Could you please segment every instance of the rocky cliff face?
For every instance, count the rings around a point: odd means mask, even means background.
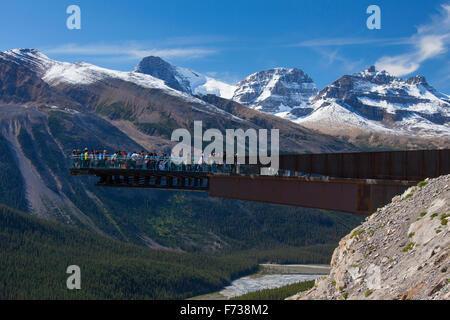
[[[289,299],[434,299],[450,299],[450,228],[448,222],[450,215],[450,175],[448,175],[420,183],[406,191],[403,195],[396,196],[391,203],[380,209],[374,214],[367,218],[365,222],[342,239],[333,254],[329,276],[316,281],[316,286],[306,293],[295,296]]]
[[[192,93],[189,84],[181,82],[176,78],[176,69],[170,64],[159,57],[149,56],[141,60],[141,61],[133,71],[153,76],[164,81],[166,85],[174,89],[188,93]]]
[[[159,57],[150,56],[144,58],[136,67],[133,71],[139,73],[150,75],[156,78],[163,80],[167,86],[176,90],[192,95],[200,95],[212,94],[226,98],[231,98],[236,87],[234,86],[206,76],[195,71],[185,68],[172,65]]]
[[[300,109],[305,108],[309,103],[311,99],[315,97],[317,93],[317,89],[311,78],[301,70],[296,68],[291,69],[283,68],[276,68],[258,72],[251,75],[237,84],[237,88],[232,99],[240,103],[261,111],[269,113],[287,113],[295,108]]]
[[[373,66],[365,71],[351,75],[345,75],[322,90],[314,99],[310,107],[315,111],[311,113],[300,117],[294,121],[308,127],[317,129],[323,132],[351,136],[356,132],[373,132],[391,135],[429,136],[438,137],[443,135],[450,136],[450,100],[448,96],[438,92],[428,84],[425,78],[421,76],[416,76],[405,80],[395,77],[384,71],[378,71]],[[294,117],[295,112],[291,112]]]

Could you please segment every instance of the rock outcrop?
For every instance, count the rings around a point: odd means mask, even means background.
[[[296,108],[303,111],[317,94],[317,89],[312,79],[300,69],[275,68],[258,72],[249,76],[237,84],[237,88],[233,96],[233,100],[257,110],[269,113],[282,115],[291,111]]]
[[[367,132],[393,136],[399,135],[408,136],[426,136],[435,137],[450,136],[450,97],[438,91],[428,84],[424,76],[416,76],[405,80],[391,75],[385,71],[378,71],[373,66],[364,71],[350,75],[345,75],[320,91],[309,106],[314,111],[309,114],[299,115],[297,119],[291,117],[296,115],[296,110],[285,116],[305,126],[330,134],[336,134],[350,137],[355,135],[355,131]]]
[[[175,67],[170,64],[159,57],[151,56],[143,58],[133,71],[136,72],[145,74],[150,75],[159,79],[163,80],[166,85],[176,90],[192,94],[192,92],[187,83],[179,82],[176,76],[176,72]]]
[[[409,189],[402,195],[394,197],[391,203],[380,209],[341,240],[332,257],[330,274],[326,277],[317,280],[314,288],[307,292],[294,296],[288,299],[430,299],[434,300],[450,298],[450,228],[448,222],[450,215],[450,174],[433,179],[427,180]]]
[[[208,94],[212,94],[226,98],[231,98],[236,88],[234,85],[228,84],[189,69],[172,65],[159,57],[150,56],[144,58],[136,67],[133,71],[139,73],[150,75],[156,78],[163,80],[167,86],[179,91],[192,95],[202,96]]]

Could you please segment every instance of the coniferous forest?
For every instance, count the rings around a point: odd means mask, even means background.
[[[132,244],[125,243],[87,231],[34,217],[0,204],[0,283],[0,299],[182,299],[218,290],[229,283],[232,279],[257,271],[259,261],[271,261],[281,263],[327,263],[335,244],[306,247],[288,247],[281,249],[241,251],[225,254],[185,253],[181,252],[154,250]],[[67,275],[66,268],[70,265],[78,265],[81,270],[81,290],[68,290],[66,286]]]
[[[313,210],[220,199],[209,199],[207,195],[178,192],[152,192],[96,189],[90,179],[81,183],[69,175],[67,161],[40,126],[34,126],[28,131],[21,129],[16,137],[24,154],[35,167],[46,186],[61,197],[65,196],[85,212],[98,229],[80,224],[73,215],[68,226],[65,216],[49,207],[50,217],[39,218],[31,214],[25,191],[25,182],[19,169],[9,141],[0,134],[0,280],[0,299],[182,299],[219,290],[236,278],[257,271],[260,262],[288,263],[328,263],[338,240],[360,221],[361,217]],[[66,270],[69,265],[78,265],[81,269],[82,290],[69,291],[66,287]],[[143,234],[156,241],[165,250],[156,250],[147,248],[138,234]],[[61,190],[56,188],[55,173],[62,186]],[[92,194],[102,201],[101,205],[92,199]]]
[[[292,284],[278,288],[270,289],[266,289],[248,293],[231,299],[232,300],[283,300],[298,293],[311,289],[314,285],[315,281],[314,280],[310,281],[306,281]]]

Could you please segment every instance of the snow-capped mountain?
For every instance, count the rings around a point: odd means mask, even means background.
[[[328,133],[350,135],[354,130],[370,132],[378,132],[399,135],[450,135],[450,97],[437,91],[427,83],[424,77],[416,76],[405,80],[391,75],[384,71],[377,71],[373,66],[365,71],[351,75],[345,75],[322,90],[314,99],[310,105],[312,112],[299,117],[292,113],[285,116],[295,122]]]
[[[235,121],[241,120],[227,113],[220,109],[186,93],[167,86],[163,80],[141,72],[126,72],[107,69],[83,62],[75,63],[56,61],[51,59],[36,49],[14,49],[0,53],[0,67],[0,73],[11,72],[11,68],[17,68],[26,73],[26,77],[35,79],[33,83],[20,89],[22,92],[29,89],[31,96],[15,94],[15,99],[25,97],[24,101],[14,101],[17,102],[27,102],[38,99],[35,93],[41,88],[45,89],[44,97],[40,96],[50,103],[55,100],[66,104],[68,96],[83,105],[101,98],[101,93],[108,95],[112,92],[119,93],[122,89],[131,92],[130,85],[134,85],[141,89],[149,89],[160,90],[166,95],[175,97],[197,111],[212,114],[219,114]],[[8,101],[5,97],[9,90],[0,93],[0,100]],[[19,83],[13,83],[16,90]],[[133,100],[140,100],[134,96]],[[109,96],[104,98],[111,100]],[[75,105],[73,100],[71,106]]]
[[[291,69],[283,68],[275,68],[254,73],[238,83],[232,99],[257,110],[282,116],[288,113],[293,109],[301,110],[308,107],[310,102],[317,94],[317,90],[316,86],[310,77],[301,70],[296,68]]]
[[[143,75],[139,73],[116,71],[103,68],[87,63],[82,62],[78,63],[72,63],[56,61],[51,59],[36,49],[14,49],[0,53],[0,59],[12,62],[26,67],[40,76],[47,84],[56,85],[62,83],[83,85],[87,85],[110,78],[115,78],[125,81],[132,82],[144,87],[151,88],[168,89],[162,80],[149,76]]]
[[[229,85],[184,68],[174,66],[157,57],[147,57],[136,67],[134,71],[152,75],[157,78],[164,80],[165,84],[177,90],[195,95],[214,94],[223,98],[229,99],[256,110],[275,115],[321,132],[346,136],[354,136],[376,133],[390,135],[423,136],[445,136],[450,134],[449,96],[438,92],[426,82],[425,77],[417,76],[405,80],[391,75],[384,71],[378,71],[371,67],[362,72],[350,75],[345,75],[319,92],[311,78],[300,69],[275,68],[254,73],[235,85]]]
[[[311,78],[302,71],[298,69],[276,68],[258,72],[249,76],[235,85],[226,83],[186,68],[172,65],[159,57],[150,56],[143,59],[133,71],[140,73],[151,75],[159,79],[163,80],[166,85],[177,90],[193,95],[204,96],[202,95],[213,94],[222,98],[230,99],[257,110],[268,113],[283,116],[296,108],[295,114],[300,115],[312,111],[307,107],[312,98],[316,96],[318,91]]]
[[[218,105],[197,97],[212,94],[258,111],[275,115],[305,127],[327,134],[351,137],[366,137],[373,134],[388,136],[407,136],[416,139],[428,137],[450,140],[450,96],[437,92],[421,75],[404,80],[372,67],[360,73],[345,75],[317,93],[316,87],[311,78],[299,69],[276,68],[255,73],[235,85],[230,85],[187,69],[172,65],[157,57],[147,57],[131,72],[110,70],[87,63],[73,63],[54,61],[35,49],[15,49],[0,53],[0,102],[6,103],[65,106],[77,110],[90,110],[119,119],[124,117],[134,119],[135,125],[152,129],[154,121],[164,121],[183,127],[192,120],[226,119],[237,124],[245,121],[226,109],[224,101]]]
[[[174,66],[159,57],[150,56],[144,58],[136,67],[133,71],[139,73],[150,75],[159,79],[163,80],[166,85],[174,89],[193,95],[200,95],[213,94],[221,97],[230,99],[232,97],[235,90],[235,86],[220,81],[183,67]]]
[[[283,116],[296,108],[295,115],[302,115],[312,111],[307,107],[312,98],[316,96],[318,91],[311,78],[301,70],[297,69],[278,68],[261,71],[253,74],[249,76],[235,85],[225,83],[189,69],[172,65],[159,57],[150,56],[143,59],[133,71],[140,73],[151,75],[164,81],[167,86],[189,94],[201,96],[211,94],[224,98],[233,100],[251,108],[264,112]]]
[[[250,128],[280,129],[280,149],[295,152],[307,151],[314,152],[323,152],[335,150],[350,150],[353,146],[336,138],[307,129],[295,123],[250,109],[238,103],[229,108],[226,103],[231,101],[223,98],[225,103],[207,100],[167,86],[164,80],[138,72],[125,72],[106,69],[87,63],[72,63],[56,61],[51,59],[35,49],[15,49],[0,53],[0,110],[4,111],[1,106],[15,106],[7,110],[16,110],[19,116],[23,116],[31,110],[40,114],[41,120],[46,118],[45,114],[59,111],[80,117],[80,121],[89,116],[91,120],[83,124],[106,128],[105,121],[150,150],[170,150],[170,146],[174,144],[170,139],[174,130],[180,128],[191,129],[194,121],[201,121],[209,127],[222,130],[237,128],[246,130]],[[83,133],[72,133],[76,135],[87,145],[94,142],[84,140]],[[108,135],[111,129],[104,129],[102,134]],[[204,94],[203,98],[217,96]]]

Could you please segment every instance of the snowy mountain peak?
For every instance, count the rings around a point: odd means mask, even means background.
[[[233,96],[233,100],[261,111],[276,114],[290,111],[295,108],[299,108],[307,106],[311,99],[317,94],[317,90],[316,86],[310,77],[300,69],[294,68],[273,68],[252,74],[237,84],[237,88]]]
[[[51,59],[36,49],[13,49],[0,53],[0,63],[2,59],[7,63],[13,63],[24,67],[33,72],[40,78],[50,85],[66,84],[73,85],[88,85],[100,81],[111,81],[115,79],[130,82],[145,88],[154,88],[163,89],[175,93],[180,94],[165,85],[161,80],[145,74],[130,72],[116,71],[96,66],[88,63],[82,62],[73,63],[56,61]]]
[[[149,56],[142,59],[140,63],[135,67],[133,71],[139,73],[150,75],[164,81],[166,85],[176,90],[182,91],[188,93],[193,93],[188,90],[187,84],[180,83],[176,77],[176,72],[174,66],[173,66],[159,57],[155,56]]]
[[[141,61],[134,70],[135,72],[150,75],[156,78],[163,80],[167,86],[188,94],[197,95],[214,94],[224,98],[231,98],[235,89],[234,86],[206,76],[202,74],[183,67],[174,66],[159,57],[151,56],[142,59]]]
[[[369,82],[379,84],[387,84],[396,81],[401,81],[401,79],[391,75],[391,74],[384,70],[378,70],[374,67],[376,66],[372,66],[367,69],[361,72],[352,75],[352,77],[356,78],[360,78]]]
[[[31,54],[35,55],[37,54],[41,54],[39,50],[34,48],[18,48],[9,50],[3,52],[4,54],[15,55],[27,55]]]
[[[356,128],[363,131],[382,132],[390,134],[417,135],[450,135],[450,101],[448,96],[438,92],[428,84],[424,76],[416,76],[405,80],[391,75],[385,71],[378,71],[373,66],[364,71],[350,75],[345,75],[323,89],[314,100],[310,107],[313,111],[309,114],[298,117],[294,121],[303,125],[316,128],[329,133],[339,133],[344,134],[350,132]],[[286,116],[292,119],[294,115],[290,114]]]
[[[423,76],[418,75],[411,77],[406,80],[406,83],[413,85],[420,85],[429,86],[429,85],[425,77]]]
[[[376,71],[376,67],[373,65],[369,67],[366,71],[369,73],[375,73]]]
[[[135,67],[133,71],[135,72],[139,72],[143,73],[145,72],[149,72],[153,69],[156,69],[156,67],[161,66],[159,67],[170,69],[172,66],[167,62],[161,58],[157,56],[147,56],[142,59],[139,64]]]
[[[175,66],[158,57],[150,56],[145,58],[138,64],[134,70],[136,72],[150,75],[159,79],[163,80],[166,85],[176,90],[192,95],[200,95],[213,94],[223,98],[231,99],[255,109],[270,113],[281,114],[296,109],[296,113],[305,113],[300,109],[307,106],[311,100],[317,93],[317,89],[311,78],[301,70],[296,68],[275,68],[254,73],[235,85],[231,85],[186,68]]]
[[[154,77],[150,75],[132,71],[130,72],[107,69],[84,62],[71,63],[52,60],[35,49],[15,49],[0,53],[0,73],[20,74],[20,77],[33,80],[26,83],[21,83],[22,78],[9,77],[6,81],[13,82],[21,88],[28,86],[24,91],[28,90],[27,95],[18,98],[25,100],[37,90],[47,97],[51,96],[56,100],[65,102],[70,100],[64,96],[66,92],[70,92],[68,96],[73,99],[72,92],[76,92],[81,95],[76,97],[78,105],[85,104],[89,92],[95,95],[104,93],[96,87],[102,88],[106,91],[111,90],[120,92],[121,88],[125,92],[136,92],[150,94],[146,89],[156,89],[164,91],[162,96],[170,95],[177,98],[182,103],[192,104],[191,108],[206,114],[223,116],[234,121],[242,121],[241,119],[219,108],[191,95],[172,88],[166,85],[163,80]],[[17,93],[13,91],[8,98],[18,99]],[[3,92],[0,90],[0,101]],[[3,84],[0,80],[0,89]],[[37,88],[43,88],[40,92]]]
[[[0,52],[0,59],[2,59],[16,63],[22,65],[24,65],[36,72],[42,73],[46,69],[52,64],[52,60],[38,50],[34,49],[18,48],[19,49],[14,49],[2,52]]]
[[[18,57],[43,57],[47,59],[49,59],[48,57],[41,53],[38,49],[30,48],[18,48],[9,50],[3,52],[3,54]]]

